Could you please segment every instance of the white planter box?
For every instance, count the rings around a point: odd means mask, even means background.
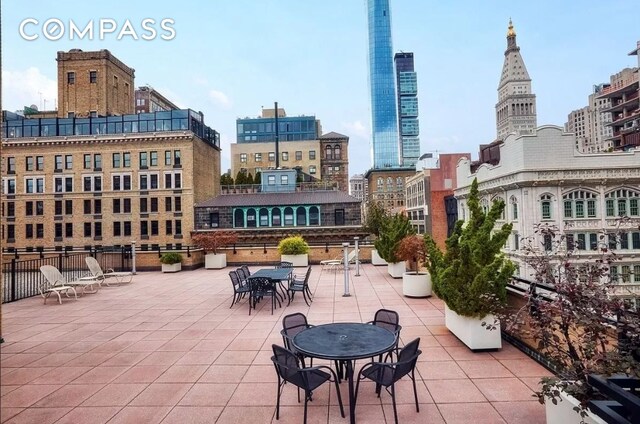
[[[555,406],[549,398],[545,399],[545,404],[546,420],[547,424],[577,424],[583,422],[587,424],[607,424],[604,420],[587,410],[587,416],[583,418],[572,408],[579,406],[578,400],[561,390],[560,395],[561,401],[558,398],[558,402]]]
[[[211,253],[205,255],[205,269],[221,269],[226,267],[227,265],[226,257],[226,253],[216,254]]]
[[[420,273],[410,272],[403,273],[403,295],[410,297],[426,297],[432,295],[432,281],[429,273],[424,272]]]
[[[402,277],[406,270],[405,263],[406,262],[399,262],[395,263],[388,263],[387,268],[389,274],[393,278],[402,278]]]
[[[179,272],[181,269],[181,263],[178,263],[174,264],[162,264],[162,272],[165,273],[170,273]]]
[[[378,250],[373,249],[371,252],[371,263],[376,266],[385,265],[389,264],[385,261],[385,260],[380,257],[377,251]]]
[[[281,261],[286,262],[290,262],[292,263],[294,267],[308,267],[308,254],[303,254],[301,255],[281,255]]]
[[[445,304],[445,325],[453,334],[472,350],[489,349],[497,349],[502,347],[501,333],[500,329],[489,330],[482,326],[482,321],[492,325],[494,321],[494,315],[488,315],[481,319],[467,317],[459,315],[453,311]]]

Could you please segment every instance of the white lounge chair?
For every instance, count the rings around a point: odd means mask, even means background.
[[[74,297],[77,301],[77,294],[73,286],[64,284],[64,280],[57,279],[56,276],[57,276],[56,272],[59,274],[58,270],[51,266],[45,265],[47,266],[41,266],[40,269],[45,278],[43,282],[40,282],[38,287],[40,294],[44,299],[44,305],[48,297],[52,294],[56,294],[58,298],[59,303],[62,304],[61,293],[63,293],[69,298],[69,291],[73,292]]]
[[[342,259],[324,260],[319,263],[324,267],[326,266],[330,269],[335,271],[339,267],[344,265],[344,258],[340,258]],[[356,250],[354,249],[347,255],[348,264],[354,264],[356,259]]]
[[[111,269],[108,269],[106,273],[102,271],[101,266],[95,258],[88,256],[84,259],[89,269],[91,274],[92,275],[80,278],[81,281],[89,281],[94,280],[100,283],[104,282],[109,287],[109,279],[111,278],[115,279],[115,283],[120,284],[130,283],[132,281],[133,273],[131,272],[115,272]]]
[[[96,293],[100,286],[98,281],[94,280],[90,281],[72,280],[70,281],[66,279],[56,267],[49,265],[45,265],[40,267],[41,272],[44,274],[45,278],[52,287],[64,286],[68,286],[75,288],[79,287],[81,290],[80,294],[89,293]],[[88,291],[87,288],[91,288]]]

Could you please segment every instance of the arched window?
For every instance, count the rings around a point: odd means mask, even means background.
[[[623,216],[636,217],[640,216],[639,210],[640,196],[640,192],[628,189],[618,189],[606,194],[605,196],[606,210],[606,216],[609,217]]]
[[[334,159],[341,159],[341,149],[340,145],[335,145],[333,149],[333,155]]]
[[[401,177],[397,177],[396,180],[396,184],[398,188],[399,186],[399,188],[403,186],[403,178]]]
[[[329,145],[327,145],[325,149],[325,159],[333,159],[333,151],[331,146]]]
[[[313,226],[320,225],[320,218],[319,211],[318,207],[314,206],[311,206],[309,210],[309,225]]]
[[[306,220],[306,208],[301,206],[297,208],[296,213],[296,226],[305,226],[307,225]]]
[[[234,212],[234,227],[239,228],[243,228],[245,227],[244,216],[244,211],[241,209],[236,209]]]
[[[564,218],[595,218],[597,209],[597,194],[583,190],[579,190],[563,195],[563,214]]]
[[[269,225],[269,217],[268,210],[265,208],[261,208],[259,212],[259,226],[262,227],[268,227]]]
[[[281,210],[278,208],[273,208],[271,212],[272,216],[271,222],[271,226],[278,227],[282,225],[281,218]]]
[[[284,208],[284,225],[287,226],[293,226],[294,224],[294,213],[293,208],[289,207]]]
[[[251,208],[247,210],[247,227],[249,228],[253,228],[257,226],[256,215],[256,210]]]
[[[377,185],[378,189],[381,189],[384,184],[384,179],[382,177],[378,177],[377,181]]]
[[[552,219],[552,209],[551,205],[552,203],[552,199],[551,195],[547,194],[540,196],[541,206],[541,215],[543,220],[547,220]]]
[[[511,211],[511,216],[514,221],[518,220],[518,212],[519,214],[518,207],[518,202],[516,197],[512,196],[510,199]]]
[[[388,187],[391,187],[393,185],[393,181],[392,177],[388,177],[386,182]]]

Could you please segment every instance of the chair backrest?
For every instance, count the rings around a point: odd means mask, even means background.
[[[356,251],[354,248],[348,255],[348,263],[350,264],[355,262],[356,252]]]
[[[305,329],[309,327],[307,319],[305,315],[301,313],[294,313],[285,316],[282,321],[283,330],[286,336],[292,338],[300,332]]]
[[[96,259],[90,256],[86,256],[88,257],[85,257],[85,261],[91,273],[94,277],[103,278],[104,278],[104,274],[100,265]]]
[[[299,359],[294,353],[283,347],[273,344],[272,349],[274,354],[271,359],[275,366],[277,372],[283,380],[290,382],[299,387],[304,387],[303,383],[303,379],[300,373]]]
[[[417,338],[404,346],[398,355],[398,361],[399,365],[396,366],[393,379],[396,381],[411,372],[414,368],[416,364],[418,356],[422,353],[419,349],[420,338]]]
[[[46,280],[45,285],[47,289],[57,285],[64,285],[66,281],[64,277],[56,267],[49,265],[44,265],[39,268]]]
[[[249,269],[247,265],[242,265],[241,268],[244,274],[246,280],[251,274]]]
[[[242,282],[248,278],[248,275],[246,275],[243,268],[241,266],[239,269],[238,267],[235,271]]]
[[[307,285],[310,277],[311,271],[312,268],[310,266],[307,270],[306,275],[304,280],[304,284]]]
[[[374,325],[384,328],[394,333],[395,333],[400,329],[399,322],[399,316],[396,311],[384,309],[381,309],[376,312],[374,317],[373,324]]]
[[[250,287],[252,292],[260,293],[264,293],[271,292],[275,289],[273,281],[271,279],[262,277],[250,277],[247,281]]]
[[[230,271],[229,274],[231,280],[235,291],[241,287],[241,279],[239,275],[238,276],[237,271]]]
[[[283,261],[278,264],[275,265],[275,268],[291,268],[293,267],[293,263],[291,262]]]

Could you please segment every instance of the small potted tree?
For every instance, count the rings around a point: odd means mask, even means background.
[[[281,240],[278,246],[278,250],[281,255],[281,261],[291,262],[294,267],[308,267],[308,256],[309,246],[302,236],[297,235],[295,236],[290,236]]]
[[[160,262],[162,263],[162,273],[170,273],[177,272],[181,270],[181,266],[182,256],[180,253],[174,252],[168,252],[163,254],[160,258]]]
[[[538,237],[526,238],[522,244],[525,264],[532,272],[533,286],[552,287],[555,293],[550,296],[543,296],[535,289],[528,295],[526,304],[519,310],[504,319],[508,331],[533,342],[555,372],[556,376],[543,378],[540,383],[540,390],[536,393],[540,402],[545,404],[547,424],[583,423],[593,424],[606,422],[588,408],[590,401],[601,397],[588,378],[590,374],[608,376],[624,374],[640,379],[640,317],[623,298],[633,295],[630,291],[625,294],[625,285],[619,282],[632,277],[614,274],[610,270],[617,265],[619,258],[609,248],[609,240],[615,233],[601,234],[595,250],[584,252],[577,251],[572,239],[567,240],[567,235],[554,226],[538,225],[535,231]],[[540,240],[546,240],[546,249],[540,249]]]
[[[364,228],[372,234],[377,239],[379,236],[382,223],[389,218],[389,213],[380,202],[372,201],[367,205]],[[374,266],[387,265],[387,263],[380,255],[377,249],[372,249],[371,254],[371,262]]]
[[[382,220],[378,239],[374,243],[376,249],[380,255],[388,264],[387,269],[389,274],[394,278],[401,278],[406,271],[405,262],[397,256],[397,250],[400,243],[406,236],[415,234],[415,231],[411,225],[408,218],[402,214],[398,213],[388,218]]]
[[[431,278],[428,272],[420,270],[420,266],[426,262],[426,252],[424,239],[419,235],[409,235],[402,239],[399,244],[397,250],[396,255],[400,260],[404,260],[408,265],[409,270],[403,274],[403,295],[410,297],[424,297],[431,296],[432,292],[432,283]]]
[[[218,252],[218,250],[224,247],[232,245],[238,241],[238,234],[234,231],[217,230],[207,232],[199,233],[192,236],[193,243],[202,248],[205,252],[205,269],[221,269],[226,267],[227,263],[226,253]]]
[[[495,223],[500,217],[505,206],[503,201],[495,201],[486,215],[480,206],[477,180],[473,180],[467,204],[470,210],[470,218],[468,222],[458,221],[453,232],[446,242],[446,253],[442,252],[431,237],[426,237],[426,244],[430,271],[435,293],[445,302],[445,326],[472,350],[487,349],[496,349],[502,347],[499,323],[494,315],[506,304],[506,285],[514,274],[515,266],[500,251],[511,233],[512,224],[505,224],[495,231]]]

